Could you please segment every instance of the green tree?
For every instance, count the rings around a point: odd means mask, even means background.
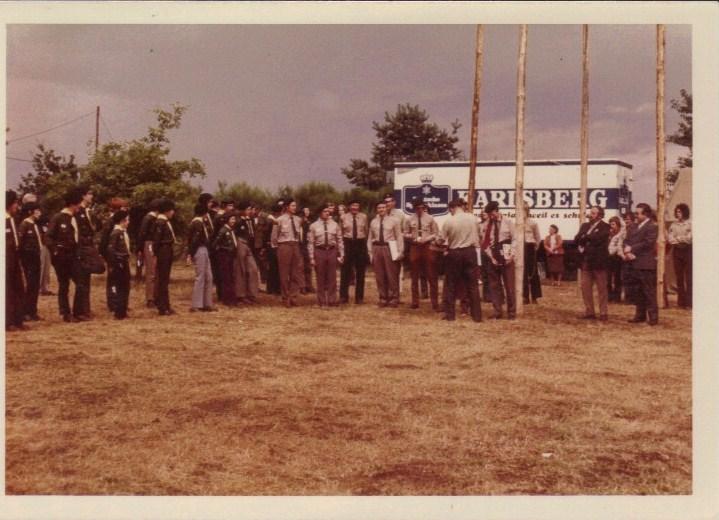
[[[162,196],[171,198],[182,206],[189,206],[190,214],[193,200],[199,193],[199,188],[192,187],[187,180],[194,178],[204,178],[206,174],[203,163],[195,158],[184,160],[169,160],[170,142],[167,135],[169,131],[180,127],[182,116],[187,108],[183,106],[174,103],[170,111],[155,109],[157,125],[149,128],[146,136],[127,142],[109,142],[100,147],[90,158],[88,164],[81,168],[81,180],[93,187],[96,201],[101,204],[108,202],[111,197],[120,197],[128,199],[132,205],[145,206],[153,199]]]
[[[79,167],[75,162],[75,155],[70,155],[67,159],[63,156],[56,154],[53,149],[46,149],[43,144],[38,144],[37,149],[32,158],[32,171],[21,177],[19,188],[20,193],[36,193],[42,200],[46,211],[53,213],[60,210],[64,203],[64,196],[70,187],[74,186],[79,178]]]
[[[678,112],[680,119],[678,129],[672,134],[667,136],[667,140],[672,143],[689,148],[689,152],[687,156],[679,156],[677,163],[677,167],[667,172],[667,184],[674,184],[679,174],[679,168],[692,167],[693,161],[693,123],[692,94],[688,93],[685,89],[680,89],[680,99],[671,99],[671,107]]]
[[[186,226],[193,214],[193,209],[201,190],[190,184],[189,179],[204,178],[206,174],[203,163],[195,158],[183,160],[169,160],[170,142],[167,132],[180,128],[181,120],[187,107],[174,103],[169,111],[158,108],[153,111],[157,119],[157,125],[148,128],[147,136],[126,142],[109,142],[101,146],[90,158],[89,162],[81,168],[81,181],[91,186],[95,194],[95,201],[101,205],[107,204],[112,197],[126,198],[133,207],[147,207],[152,199],[167,197],[175,202],[177,209],[174,220],[175,230],[180,240],[185,236]]]
[[[253,202],[260,205],[263,208],[269,208],[274,201],[274,197],[270,191],[256,186],[252,186],[244,181],[230,185],[223,181],[219,181],[217,189],[214,194],[215,199],[219,201],[227,199],[235,201],[236,203],[245,202]]]
[[[292,190],[292,196],[296,201],[300,208],[308,207],[313,215],[315,215],[319,206],[327,202],[341,203],[343,200],[343,194],[335,189],[335,187],[328,183],[324,182],[311,181],[303,184],[297,187]]]
[[[435,123],[430,122],[428,113],[417,105],[408,104],[398,105],[396,113],[385,112],[383,123],[374,121],[372,126],[376,136],[376,141],[372,146],[371,162],[360,159],[351,159],[349,166],[342,169],[342,173],[347,177],[351,184],[373,190],[379,190],[388,184],[389,175],[393,170],[396,162],[409,161],[435,161],[459,159],[463,157],[462,151],[455,146],[459,139],[457,134],[461,124],[457,121],[451,122],[451,130],[442,129]]]

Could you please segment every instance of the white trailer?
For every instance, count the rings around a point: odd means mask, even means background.
[[[536,160],[525,162],[524,198],[530,206],[530,215],[538,224],[542,238],[548,234],[550,224],[557,225],[560,234],[570,245],[578,230],[578,221],[580,197],[580,160]],[[397,206],[407,214],[412,214],[412,200],[416,197],[422,197],[427,204],[429,213],[434,216],[440,226],[448,214],[448,203],[456,197],[467,199],[469,171],[469,162],[410,162],[396,163],[394,174],[394,187]],[[596,159],[588,161],[588,177],[587,206],[598,205],[605,209],[605,220],[615,215],[621,216],[631,209],[632,165],[616,159]],[[483,161],[477,163],[474,213],[479,214],[483,206],[492,201],[498,201],[501,213],[514,220],[515,212],[515,161]]]

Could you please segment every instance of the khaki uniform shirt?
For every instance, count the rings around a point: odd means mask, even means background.
[[[449,249],[455,249],[469,247],[479,247],[477,220],[473,214],[458,210],[455,214],[451,216],[444,222],[440,236],[441,242],[446,244]]]
[[[353,239],[353,224],[355,215],[351,213],[345,213],[340,219],[343,237],[349,239]],[[366,214],[362,213],[357,213],[356,217],[357,229],[357,234],[356,238],[364,240],[367,239],[368,233],[368,218]]]
[[[276,225],[273,226],[271,240],[272,247],[276,247],[281,243],[288,243],[295,242],[299,243],[301,237],[302,229],[301,231],[302,223],[300,217],[286,213],[276,219]],[[294,220],[294,230],[292,224]]]
[[[404,242],[400,222],[395,218],[391,216],[385,216],[382,220],[380,216],[375,216],[375,217],[370,224],[368,239],[368,250],[371,255],[373,242],[377,242],[380,241],[380,226],[382,226],[383,236],[383,241],[386,243],[390,241],[396,241],[398,250],[400,253],[404,251]]]
[[[438,227],[434,219],[431,215],[424,213],[420,219],[416,213],[405,219],[404,224],[404,236],[413,243],[418,244],[431,243],[435,241],[439,232]]]
[[[326,221],[319,219],[309,226],[308,241],[307,247],[310,258],[314,258],[314,251],[316,247],[324,249],[333,247],[337,249],[339,257],[344,257],[344,243],[342,239],[342,232],[339,224],[330,218]]]

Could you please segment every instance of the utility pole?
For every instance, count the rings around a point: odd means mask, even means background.
[[[99,144],[99,134],[100,112],[100,106],[97,106],[96,109],[95,133],[95,152],[99,151],[98,150]]]
[[[665,171],[665,138],[664,115],[665,62],[665,28],[664,24],[657,24],[656,43],[657,47],[656,58],[656,171],[657,193],[657,223],[658,227],[657,250],[657,303],[666,307],[665,290],[665,205],[666,186]]]
[[[524,212],[524,125],[526,90],[526,61],[527,39],[527,24],[521,24],[520,29],[519,49],[517,74],[516,119],[516,134],[515,138],[516,158],[515,191],[515,211],[516,255],[514,260],[515,264],[515,298],[517,315],[521,315],[523,311],[523,303],[524,249],[525,220]]]
[[[471,143],[470,150],[470,169],[467,202],[469,211],[473,213],[476,175],[477,151],[478,129],[478,120],[480,104],[480,96],[482,73],[483,39],[484,28],[482,24],[478,24],[476,32],[475,80],[474,83],[474,93],[472,109]]]

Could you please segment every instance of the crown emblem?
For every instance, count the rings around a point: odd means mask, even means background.
[[[431,174],[422,174],[420,177],[421,182],[424,183],[431,183],[433,180],[433,175]]]

